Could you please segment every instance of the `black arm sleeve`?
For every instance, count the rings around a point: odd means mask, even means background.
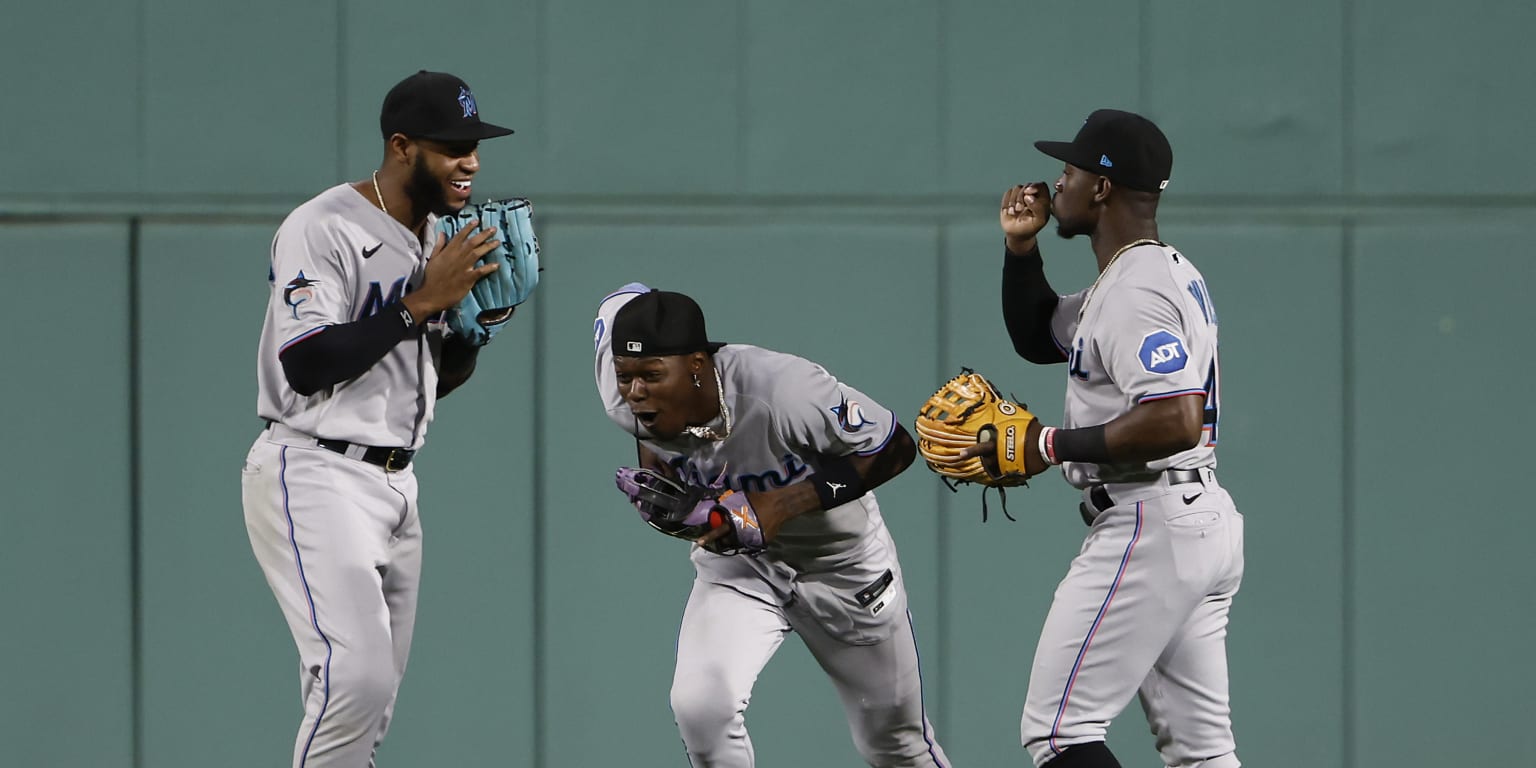
[[[440,356],[437,398],[443,398],[468,380],[475,370],[480,347],[474,346],[462,341],[459,336],[450,336],[444,340]]]
[[[296,393],[307,396],[364,373],[416,328],[414,322],[407,324],[406,319],[410,317],[403,303],[397,301],[382,308],[377,314],[361,320],[332,326],[285,349],[279,355],[286,379]]]
[[[1044,273],[1042,257],[1037,247],[1022,255],[1005,250],[1002,286],[1002,305],[1005,324],[1016,353],[1030,362],[1045,364],[1066,362],[1066,358],[1051,335],[1050,321],[1060,297],[1051,287]]]

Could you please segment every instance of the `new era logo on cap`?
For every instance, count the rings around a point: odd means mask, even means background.
[[[1105,155],[1101,155],[1099,162],[1100,165],[1104,167],[1113,167],[1113,162]]]

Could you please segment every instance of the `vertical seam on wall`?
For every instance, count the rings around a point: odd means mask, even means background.
[[[548,52],[549,26],[549,5],[547,0],[536,0],[533,10],[535,31],[534,40],[534,75],[533,79],[535,114],[531,119],[535,123],[537,134],[535,138],[538,162],[537,174],[545,179],[545,183],[552,186],[557,183],[550,171],[546,166],[551,149],[550,119],[548,105],[549,56]],[[536,759],[536,766],[543,765]]]
[[[547,559],[544,554],[547,548],[545,510],[546,490],[544,475],[547,467],[542,449],[546,435],[545,406],[548,390],[544,385],[544,366],[535,366],[532,384],[535,407],[533,411],[532,503],[534,509],[531,540],[534,544],[532,556],[532,649],[533,767],[546,768],[546,730],[548,723],[545,715],[547,684],[544,672],[546,621],[545,600]],[[543,360],[545,353],[545,312],[543,302],[534,302],[533,360]]]
[[[948,154],[947,134],[949,101],[947,74],[948,68],[948,54],[947,43],[948,33],[949,1],[939,0],[937,11],[938,15],[936,26],[936,107],[935,146],[937,187],[942,189],[947,188]]]
[[[127,307],[128,390],[129,488],[128,499],[129,553],[130,659],[129,663],[131,764],[137,768],[143,767],[143,703],[142,572],[141,543],[142,512],[140,475],[142,439],[140,413],[141,398],[140,387],[141,327],[139,291],[141,219],[136,216],[129,219]]]
[[[736,104],[737,140],[735,169],[736,177],[736,197],[742,197],[750,191],[748,175],[749,171],[748,161],[750,132],[749,107],[749,80],[748,71],[750,59],[748,53],[750,5],[748,0],[737,0],[736,38]]]
[[[1356,536],[1355,503],[1356,468],[1354,457],[1356,428],[1354,387],[1356,380],[1352,348],[1357,330],[1354,316],[1355,224],[1346,218],[1341,235],[1341,335],[1343,339],[1340,366],[1342,389],[1341,429],[1342,435],[1341,468],[1342,503],[1341,526],[1342,551],[1340,580],[1343,587],[1341,598],[1341,707],[1342,711],[1341,766],[1354,766],[1356,714],[1355,655],[1355,612],[1356,574],[1354,558]]]
[[[1150,24],[1150,0],[1141,0],[1138,6],[1139,19],[1138,32],[1138,111],[1144,114],[1150,113],[1150,95],[1152,87],[1151,68],[1151,52],[1152,46]]]
[[[137,25],[136,36],[138,43],[136,75],[137,109],[136,121],[138,133],[135,150],[135,190],[142,192],[146,187],[146,160],[148,137],[148,111],[146,85],[148,79],[146,70],[149,47],[147,36],[147,0],[140,0],[137,5],[137,13],[135,19]]]
[[[548,560],[545,556],[547,528],[545,517],[546,486],[542,477],[547,467],[540,449],[544,444],[546,425],[543,405],[547,396],[542,366],[536,366],[532,381],[534,409],[533,417],[532,500],[534,508],[531,539],[534,543],[532,555],[531,637],[532,739],[532,763],[535,768],[546,768],[548,719],[546,715],[548,688],[544,667],[547,628],[546,591],[549,581],[546,577]],[[534,0],[534,80],[537,134],[538,158],[548,158],[552,145],[548,104],[550,9],[549,0]],[[542,360],[545,353],[545,311],[542,302],[534,302],[533,360]],[[539,172],[551,180],[544,160],[540,163]],[[549,237],[547,232],[542,246],[549,247]]]
[[[1356,113],[1354,100],[1355,90],[1355,75],[1353,49],[1355,21],[1353,0],[1344,0],[1341,6],[1341,59],[1340,63],[1341,79],[1341,169],[1344,195],[1352,195],[1355,191],[1355,121]]]
[[[335,132],[336,150],[335,163],[335,178],[340,179],[346,178],[347,139],[346,134],[349,114],[348,109],[348,92],[346,87],[348,70],[347,65],[346,28],[346,0],[336,0],[335,5],[336,38],[334,49],[336,53],[335,96],[334,100],[337,106]]]
[[[936,696],[937,712],[941,721],[949,721],[951,695],[950,634],[954,625],[949,611],[948,588],[950,584],[950,515],[942,513],[944,509],[946,486],[942,483],[933,483],[933,491],[938,521],[935,536],[937,549],[936,560],[936,647],[937,685]],[[935,307],[937,312],[935,326],[937,347],[935,381],[945,381],[945,371],[951,370],[952,361],[948,359],[950,322],[949,317],[950,307],[947,300],[949,291],[947,237],[949,224],[941,221],[936,228],[936,244]]]
[[[1358,697],[1355,658],[1356,633],[1354,628],[1356,584],[1355,553],[1356,532],[1355,391],[1356,374],[1351,353],[1357,331],[1354,314],[1355,222],[1346,216],[1341,234],[1341,321],[1343,342],[1341,352],[1342,407],[1341,430],[1342,434],[1341,473],[1342,498],[1341,615],[1341,766],[1348,768],[1355,765]],[[1342,193],[1351,197],[1356,190],[1355,73],[1353,47],[1355,36],[1355,0],[1344,0],[1341,4],[1341,101],[1340,108]]]

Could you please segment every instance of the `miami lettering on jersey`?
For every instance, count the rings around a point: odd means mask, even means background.
[[[371,281],[361,309],[356,320],[361,320],[378,314],[385,305],[399,301],[407,290],[406,277],[400,277],[393,282],[386,298],[379,281]]]
[[[1144,337],[1139,348],[1139,358],[1144,369],[1150,373],[1167,375],[1182,370],[1189,359],[1181,339],[1167,330],[1159,330]]]
[[[1082,366],[1084,347],[1084,341],[1080,336],[1076,341],[1075,346],[1068,356],[1069,368],[1069,375],[1081,381],[1089,381],[1089,375]]]
[[[796,481],[809,471],[809,467],[794,454],[785,454],[781,459],[783,471],[769,470],[759,473],[723,474],[719,471],[699,464],[685,455],[669,459],[668,464],[682,481],[691,485],[708,486],[722,480],[727,488],[742,492],[768,490],[772,488],[782,488]]]

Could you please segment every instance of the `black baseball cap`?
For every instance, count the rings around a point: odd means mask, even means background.
[[[398,132],[408,137],[447,141],[474,141],[512,134],[513,130],[481,121],[474,95],[464,81],[451,74],[421,70],[396,84],[385,97],[380,116],[380,129],[385,139]]]
[[[1072,142],[1036,141],[1035,147],[1049,156],[1100,175],[1133,189],[1150,192],[1159,192],[1166,187],[1170,178],[1173,158],[1171,147],[1165,135],[1151,120],[1134,113],[1111,109],[1099,109],[1088,117]]]
[[[614,318],[611,339],[611,351],[616,356],[644,357],[682,355],[700,351],[713,353],[726,344],[708,341],[703,313],[697,303],[687,295],[654,289],[636,297],[619,309]]]

